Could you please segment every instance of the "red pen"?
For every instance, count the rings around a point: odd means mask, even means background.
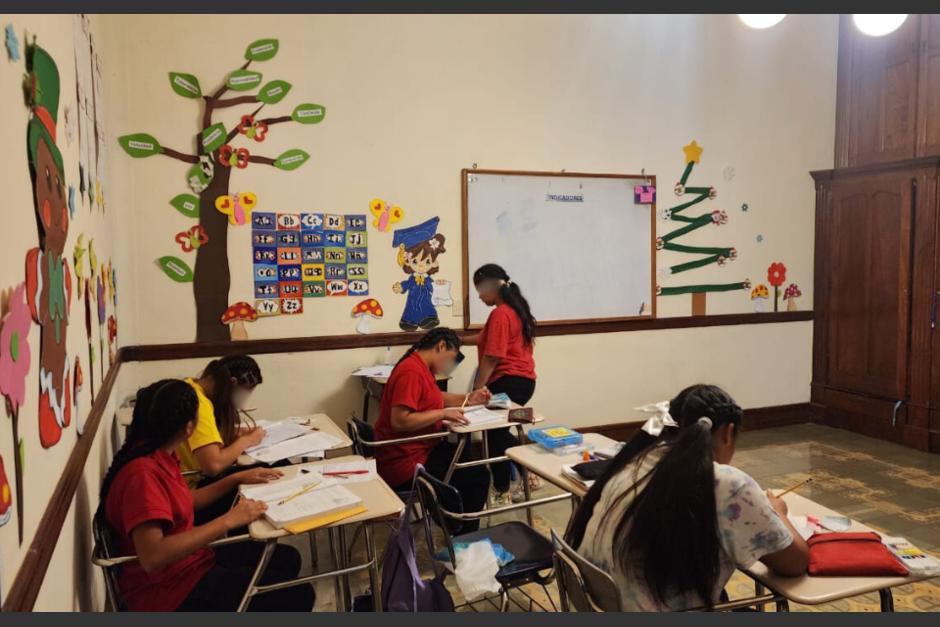
[[[321,474],[324,476],[335,476],[356,475],[369,474],[370,471],[366,470],[353,470],[349,471],[345,471],[325,472]]]

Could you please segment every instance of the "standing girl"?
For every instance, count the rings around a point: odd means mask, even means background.
[[[485,404],[491,395],[485,388],[476,390],[467,398],[463,395],[441,392],[434,375],[450,373],[456,365],[461,341],[452,329],[440,327],[428,332],[406,352],[395,367],[384,388],[375,429],[376,440],[395,439],[441,432],[447,423],[466,424],[461,407],[462,403]],[[378,472],[387,483],[400,491],[410,491],[417,464],[421,464],[433,476],[443,479],[455,454],[456,446],[442,438],[376,447]],[[450,482],[461,494],[465,511],[478,511],[484,508],[490,479],[482,467],[455,470]],[[476,530],[480,521],[464,523],[464,531]],[[469,449],[465,449],[463,459],[468,460]]]
[[[503,268],[495,264],[485,264],[474,272],[473,281],[482,303],[494,307],[477,339],[479,364],[474,388],[486,387],[492,394],[505,393],[515,404],[526,405],[534,394],[536,378],[533,350],[535,338],[536,322],[518,285],[513,282]],[[511,462],[505,461],[490,465],[498,506],[512,500],[509,493],[511,475]],[[502,456],[507,448],[518,445],[518,441],[507,428],[485,431],[491,454]],[[534,475],[524,480],[537,480]]]
[[[192,387],[181,380],[163,380],[139,391],[126,441],[115,456],[103,482],[96,519],[113,533],[119,555],[136,555],[139,559],[121,566],[118,581],[122,599],[130,611],[234,611],[252,578],[263,545],[249,541],[212,549],[206,546],[231,530],[251,523],[262,515],[266,507],[263,502],[244,499],[222,515],[202,525],[194,526],[194,511],[217,500],[241,483],[263,483],[282,476],[276,469],[256,468],[231,474],[213,484],[191,491],[180,471],[176,450],[193,432],[197,419],[198,398]],[[315,599],[312,586],[305,584],[259,595],[251,601],[249,611],[311,611]],[[278,545],[260,582],[273,583],[295,578],[300,569],[300,556],[294,548]]]

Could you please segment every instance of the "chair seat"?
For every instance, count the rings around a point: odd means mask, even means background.
[[[454,543],[468,543],[488,539],[495,544],[499,544],[516,557],[513,561],[501,567],[495,577],[503,585],[520,585],[537,579],[537,572],[553,568],[553,548],[550,541],[525,523],[518,521],[512,521],[453,537]]]

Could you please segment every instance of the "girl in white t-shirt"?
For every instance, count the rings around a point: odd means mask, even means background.
[[[713,385],[694,385],[682,391],[674,400],[658,405],[658,414],[620,451],[588,493],[573,518],[567,538],[580,554],[611,574],[619,586],[624,611],[667,611],[714,605],[721,597],[724,587],[736,568],[747,568],[759,560],[781,576],[797,576],[807,570],[808,546],[787,519],[787,505],[768,491],[766,495],[750,476],[730,465],[743,413],[726,392]]]

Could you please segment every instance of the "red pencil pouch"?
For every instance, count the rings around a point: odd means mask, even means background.
[[[875,532],[818,533],[809,538],[809,561],[808,574],[815,576],[907,576],[909,571],[882,543],[879,535]]]

